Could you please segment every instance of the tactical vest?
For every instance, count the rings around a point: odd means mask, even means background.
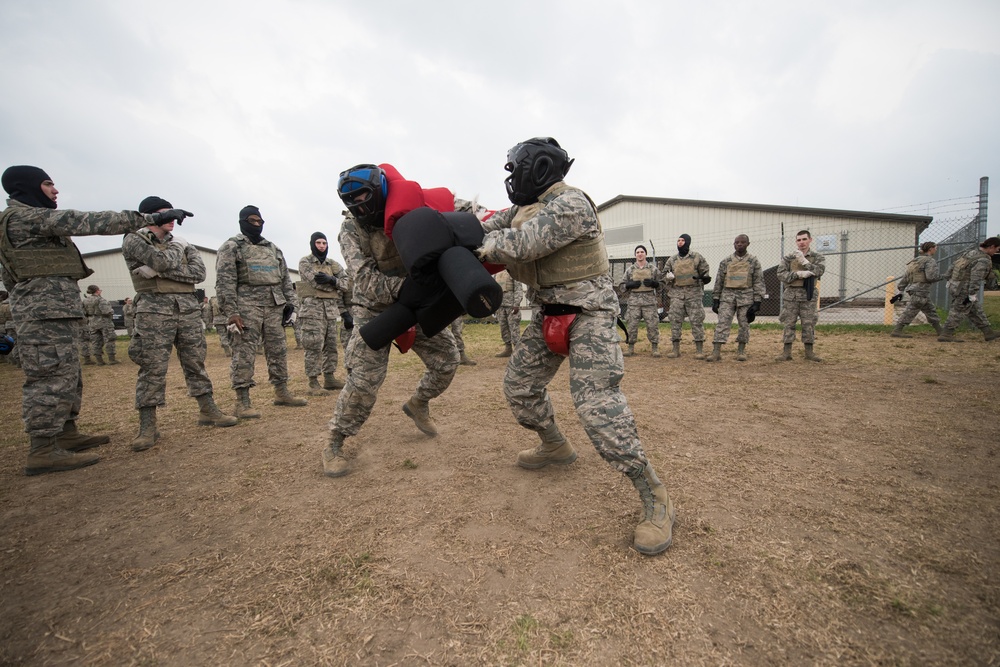
[[[28,246],[16,248],[11,244],[8,235],[8,223],[15,209],[11,206],[0,217],[0,261],[17,283],[40,277],[64,277],[76,280],[85,278],[93,274],[93,270],[86,266],[78,249],[69,237],[47,237],[32,240]]]
[[[607,274],[610,267],[604,242],[603,230],[598,219],[599,235],[590,239],[579,239],[540,259],[528,262],[507,264],[507,271],[515,279],[534,289],[553,287],[575,283]],[[560,181],[547,190],[536,203],[518,208],[510,227],[519,230],[524,222],[536,216],[543,207],[562,193],[571,190],[580,192],[594,208],[596,216],[596,206],[585,193]]]
[[[925,268],[925,264],[922,256],[911,260],[907,263],[906,270],[906,279],[908,284],[916,284],[929,283],[930,281],[926,279]]]
[[[690,256],[677,259],[673,264],[674,282],[675,286],[684,287],[695,285],[698,281],[696,280],[697,272],[697,264],[696,259]]]
[[[217,297],[211,297],[209,302],[213,316],[213,318],[219,318],[222,314],[218,299]]]
[[[506,270],[499,273],[494,276],[495,280],[499,283],[504,292],[511,292],[514,288],[514,280]]]
[[[323,299],[337,299],[340,295],[338,291],[330,291],[318,290],[312,282],[304,280],[296,283],[295,287],[297,295],[301,298],[313,297]],[[316,273],[323,273],[327,275],[335,276],[343,272],[332,264],[324,263],[317,268]]]
[[[407,275],[403,262],[393,242],[380,229],[370,233],[360,223],[355,222],[362,251],[374,258],[380,272],[387,276],[402,277]]]
[[[83,299],[84,313],[89,317],[95,317],[99,315],[98,302],[97,297],[89,296]]]
[[[805,265],[796,257],[790,261],[790,270],[793,274],[798,271],[805,270]],[[796,278],[788,284],[792,287],[803,287],[805,283],[804,279],[800,278]]]
[[[725,288],[738,289],[743,289],[751,287],[751,264],[748,256],[743,259],[732,261],[728,264],[724,285]]]
[[[653,278],[653,270],[651,266],[647,264],[645,268],[634,268],[632,272],[632,280],[641,282],[645,280]],[[642,285],[632,291],[636,292],[649,292],[654,291],[652,287]]]
[[[238,283],[242,285],[276,285],[281,284],[281,262],[279,261],[277,248],[271,244],[265,245],[244,244],[237,242],[238,255],[242,261],[237,263],[237,273]]]
[[[158,276],[151,278],[146,278],[131,271],[130,273],[134,289],[138,293],[178,294],[194,292],[195,288],[194,284],[181,282]],[[136,232],[135,235],[159,251],[165,250],[169,244],[169,241],[157,239],[156,235]],[[189,262],[185,251],[182,256],[182,265],[187,266]]]
[[[971,251],[962,255],[954,264],[951,275],[951,281],[956,282],[966,282],[970,280],[971,276],[971,271],[977,257],[969,257],[979,251]]]

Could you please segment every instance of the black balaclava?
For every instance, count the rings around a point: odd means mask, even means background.
[[[327,237],[321,232],[315,232],[311,235],[310,244],[311,253],[322,263],[326,260],[329,248],[329,244],[326,249],[321,254],[317,249],[315,244],[316,240],[321,239],[327,240]]]
[[[161,197],[155,196],[148,196],[139,203],[138,211],[145,214],[157,212],[162,209],[172,209],[173,207],[171,203]]]
[[[686,234],[681,234],[678,238],[682,238],[686,241],[682,248],[678,248],[678,252],[681,257],[687,256],[689,252],[691,244],[691,239],[690,235]]]
[[[20,165],[7,168],[2,174],[2,186],[12,199],[29,206],[53,209],[57,208],[57,203],[42,192],[41,185],[44,181],[52,179],[41,169],[33,166]]]
[[[252,205],[247,205],[240,210],[239,217],[239,222],[241,231],[254,245],[258,244],[263,240],[262,235],[263,219],[258,208]],[[260,227],[255,226],[248,221],[249,215],[256,215],[261,217],[262,223]]]

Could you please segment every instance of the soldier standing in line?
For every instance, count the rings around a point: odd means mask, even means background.
[[[540,435],[541,444],[518,454],[517,465],[532,470],[552,464],[571,464],[578,456],[558,428],[547,387],[567,356],[570,364],[570,390],[579,420],[601,458],[632,480],[643,504],[643,518],[634,531],[634,549],[646,555],[658,554],[670,546],[675,512],[667,493],[643,451],[633,414],[620,387],[624,364],[615,325],[619,310],[596,206],[584,192],[566,184],[563,179],[573,161],[553,138],[534,138],[515,146],[508,152],[506,188],[514,207],[498,212],[482,224],[486,234],[478,255],[485,261],[506,264],[509,274],[528,285],[528,299],[539,306],[508,363],[504,380],[504,394],[518,423]]]
[[[122,246],[123,256],[129,270],[136,293],[136,328],[128,349],[129,356],[139,366],[135,395],[135,407],[139,411],[140,429],[131,446],[134,452],[152,448],[160,434],[157,425],[157,408],[165,405],[167,368],[172,349],[176,349],[190,396],[195,397],[200,407],[198,425],[233,426],[238,420],[221,412],[214,401],[212,383],[205,369],[206,345],[201,306],[195,293],[195,285],[205,279],[206,268],[198,250],[173,232],[175,221],[170,219],[125,235]],[[170,203],[158,196],[144,198],[137,209],[142,213],[161,213],[174,209]]]
[[[109,365],[115,365],[119,363],[116,358],[116,336],[113,321],[113,309],[111,305],[102,295],[102,290],[96,285],[88,285],[87,290],[88,297],[84,298],[84,308],[88,318],[88,328],[93,352],[97,365],[105,365],[102,350],[107,353]]]
[[[220,343],[225,354],[230,357],[232,356],[232,351],[230,343],[230,335],[227,327],[226,318],[219,307],[218,298],[215,296],[209,298],[210,307],[212,312],[212,322],[219,339]]]
[[[135,320],[135,307],[132,298],[126,296],[123,306],[123,317],[127,333],[127,335],[131,338],[134,332]]]
[[[301,302],[297,322],[301,327],[302,342],[305,349],[304,361],[306,374],[309,379],[309,395],[327,395],[329,391],[342,389],[345,385],[336,376],[338,359],[337,340],[337,319],[339,313],[347,322],[351,317],[344,304],[344,294],[347,288],[342,282],[346,275],[340,264],[328,256],[328,239],[321,231],[311,234],[309,254],[300,259],[298,267],[300,280],[296,285],[296,292]],[[319,374],[323,374],[323,386],[319,382]]]
[[[818,318],[819,295],[816,284],[825,271],[825,258],[811,248],[812,238],[809,230],[800,230],[795,237],[796,250],[782,258],[777,269],[777,279],[785,284],[779,320],[784,324],[783,335],[783,351],[776,361],[790,361],[792,345],[795,339],[797,320],[801,320],[801,335],[805,350],[805,359],[818,362],[823,360],[814,354],[815,328]]]
[[[905,309],[898,318],[894,328],[890,336],[902,338],[912,338],[912,335],[904,333],[904,327],[910,324],[919,312],[923,312],[929,324],[933,326],[938,335],[942,335],[943,331],[936,308],[930,299],[930,286],[941,279],[939,267],[933,256],[937,253],[937,244],[929,241],[920,245],[920,255],[907,263],[905,274],[897,283],[897,292],[889,301],[894,304],[906,294],[909,298]]]
[[[84,315],[78,320],[76,328],[75,344],[79,351],[80,356],[83,358],[83,365],[95,365],[91,353],[91,340],[86,312],[86,305],[83,295],[80,296],[81,304],[80,312]]]
[[[762,267],[758,259],[746,251],[751,242],[746,234],[739,234],[734,241],[734,253],[721,261],[714,284],[712,309],[718,316],[713,342],[713,349],[706,361],[712,362],[721,360],[721,346],[727,342],[730,334],[732,321],[735,315],[738,322],[737,343],[738,341],[737,361],[746,361],[745,351],[750,335],[750,324],[762,306],[765,290]]]
[[[937,339],[942,342],[965,342],[954,336],[955,331],[966,318],[983,333],[985,341],[991,341],[1000,336],[1000,332],[992,329],[979,298],[979,291],[984,285],[989,286],[995,284],[996,278],[992,264],[992,258],[1000,249],[1000,237],[990,237],[983,241],[979,246],[962,254],[949,270],[948,285],[950,307],[943,334]]]
[[[495,356],[499,358],[507,358],[512,356],[513,348],[519,343],[521,332],[521,305],[524,295],[522,284],[514,279],[505,269],[494,276],[503,289],[503,298],[501,307],[495,315],[499,323],[501,336],[505,348]]]
[[[169,219],[183,220],[186,212],[174,210],[146,216],[135,211],[113,212],[84,212],[72,210],[56,211],[58,191],[46,173],[37,167],[15,166],[3,172],[2,185],[10,197],[0,220],[0,259],[3,283],[10,293],[12,314],[16,325],[25,380],[22,391],[22,417],[31,442],[25,472],[30,475],[70,470],[97,463],[98,455],[82,452],[110,441],[107,435],[88,436],[80,432],[76,424],[82,403],[83,384],[79,357],[75,352],[80,320],[83,316],[78,280],[91,275],[71,237],[91,235],[118,235]]]
[[[200,307],[201,311],[201,317],[205,332],[211,332],[213,328],[213,317],[210,303],[209,302],[209,298],[205,296]]]
[[[476,366],[477,362],[468,357],[465,350],[465,343],[462,334],[464,327],[464,320],[465,316],[464,314],[451,323],[450,328],[456,341],[460,357],[459,364],[467,366]]]
[[[634,355],[634,349],[640,320],[645,321],[647,334],[652,350],[652,357],[661,357],[658,350],[659,334],[659,320],[656,303],[656,290],[661,286],[661,276],[657,267],[647,261],[647,251],[644,245],[637,245],[634,251],[636,261],[625,270],[621,285],[627,301],[626,322],[629,340],[628,349],[624,356],[630,357]]]
[[[703,324],[705,317],[703,301],[704,286],[711,282],[710,269],[706,260],[699,253],[691,251],[691,237],[687,234],[681,234],[677,242],[678,253],[668,259],[665,263],[663,277],[667,284],[670,301],[669,316],[671,327],[672,352],[666,354],[668,358],[680,358],[680,343],[684,318],[689,318],[696,347],[695,359],[704,359],[703,344],[706,337]]]
[[[269,381],[274,387],[274,406],[306,406],[308,401],[293,396],[288,389],[287,345],[283,324],[294,319],[296,298],[283,254],[277,246],[262,237],[263,220],[257,207],[249,205],[240,210],[239,223],[241,233],[227,240],[218,250],[216,294],[227,325],[233,325],[231,379],[237,396],[236,417],[241,418],[258,418],[261,414],[251,406],[250,388],[256,385],[254,378],[255,356],[261,342],[267,364]]]

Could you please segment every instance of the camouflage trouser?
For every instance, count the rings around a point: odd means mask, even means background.
[[[231,343],[230,336],[226,323],[216,324],[216,329],[220,343],[223,349],[230,348],[231,350]]]
[[[451,323],[450,328],[453,336],[454,336],[457,348],[460,354],[463,354],[465,350],[465,344],[462,336],[462,332],[464,328],[464,314]]]
[[[90,337],[93,356],[99,359],[102,358],[102,348],[109,358],[114,357],[116,352],[115,348],[116,340],[116,336],[113,323],[111,318],[101,318],[100,322],[96,325],[92,324],[90,330]]]
[[[231,366],[231,381],[234,389],[257,386],[254,380],[255,360],[258,348],[262,344],[267,365],[269,382],[274,385],[288,382],[287,355],[287,347],[284,328],[282,326],[283,305],[257,306],[240,301],[238,305],[245,329],[242,334],[232,335],[231,340],[233,354]]]
[[[76,420],[82,404],[82,376],[79,356],[75,344],[79,334],[79,319],[56,319],[19,323],[18,332],[21,363],[25,378],[22,390],[22,415],[25,431],[31,436],[47,437],[54,436],[61,432],[66,421]],[[30,344],[26,340],[37,341]]]
[[[991,327],[988,319],[984,312],[981,300],[963,304],[964,299],[953,298],[951,299],[949,312],[944,327],[947,332],[954,332],[962,323],[967,318],[973,326],[982,331],[988,331]]]
[[[302,325],[301,318],[297,318],[292,327],[294,339],[296,343],[296,346],[301,347],[303,346],[302,335]]]
[[[907,293],[907,299],[906,306],[896,322],[896,326],[902,327],[911,323],[918,313],[923,312],[928,322],[936,329],[940,328],[940,320],[936,308],[930,300],[929,295],[921,294]]]
[[[377,351],[371,349],[359,335],[352,335],[345,353],[345,366],[348,372],[346,385],[340,392],[329,429],[346,437],[356,435],[369,416],[375,404],[378,391],[386,377],[391,344]],[[451,383],[458,368],[459,356],[454,337],[448,328],[430,338],[426,337],[418,325],[416,332],[416,339],[411,351],[417,354],[426,368],[414,393],[415,398],[427,401],[441,395]],[[364,325],[370,319],[355,316],[355,329]]]
[[[731,325],[735,315],[738,325],[737,343],[748,343],[750,334],[750,324],[747,320],[747,312],[751,304],[743,305],[738,305],[735,296],[727,296],[724,291],[720,302],[717,323],[712,343],[727,343],[731,332]]]
[[[129,344],[128,355],[139,367],[135,396],[135,408],[165,406],[166,375],[172,348],[176,347],[178,356],[188,389],[188,395],[194,397],[212,393],[213,387],[205,368],[205,360],[207,349],[202,321],[197,311],[186,315],[169,315],[143,312],[136,315],[134,335]]]
[[[88,323],[84,320],[77,320],[75,343],[79,350],[79,354],[85,359],[91,359],[91,338]]]
[[[791,300],[783,300],[779,321],[784,324],[783,335],[783,344],[789,344],[795,341],[797,320],[801,320],[801,339],[804,344],[813,345],[815,338],[815,328],[819,317],[817,300],[815,298],[809,301]]]
[[[703,324],[705,316],[701,290],[697,294],[675,293],[671,294],[669,317],[671,325],[671,341],[681,341],[682,327],[685,316],[690,319],[693,337],[696,342],[705,340],[705,333]]]
[[[655,301],[634,303],[634,298],[628,305],[626,313],[626,321],[629,343],[634,345],[638,340],[638,329],[640,320],[645,321],[648,339],[651,344],[657,345],[659,341],[659,319]]]
[[[342,326],[340,328],[340,340],[341,346],[345,351],[345,356],[348,345],[352,338],[353,329],[348,329]],[[346,366],[346,358],[345,360],[345,368]]]
[[[570,330],[569,354],[570,372],[570,390],[578,417],[592,443],[602,458],[621,472],[641,471],[648,462],[639,439],[634,416],[620,387],[623,374],[623,358],[613,316],[607,313],[583,314],[576,316]],[[543,314],[536,310],[508,364],[504,380],[504,393],[517,423],[531,430],[542,431],[554,422],[554,410],[547,387],[566,358],[549,350],[542,332]]]
[[[337,336],[337,321],[325,317],[317,318],[300,319],[302,344],[305,349],[304,364],[307,377],[317,377],[322,374],[335,373],[338,361]]]
[[[131,318],[126,318],[125,322],[127,335],[130,337],[134,334],[134,326],[135,328],[134,320],[134,316]]]
[[[521,321],[521,312],[519,307],[511,307],[503,306],[495,313],[499,324],[502,341],[506,344],[516,347],[521,335],[520,327]]]

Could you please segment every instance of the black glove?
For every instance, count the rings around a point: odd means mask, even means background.
[[[896,303],[903,298],[903,294],[899,293],[890,298],[889,302],[891,303],[889,304],[894,304]]]
[[[154,225],[160,225],[174,221],[178,224],[182,224],[185,217],[193,217],[195,214],[182,209],[168,209],[170,210],[147,214]]]
[[[315,280],[317,284],[329,285],[336,288],[337,282],[337,277],[324,273],[315,273]]]
[[[294,305],[290,303],[286,303],[283,310],[282,317],[282,326],[286,327],[292,325],[291,318],[295,310]]]
[[[354,328],[354,322],[353,317],[349,311],[342,311],[341,316],[343,321],[343,325],[346,330],[350,330]]]
[[[626,289],[630,290],[635,289],[641,286],[642,284],[640,281],[630,280],[625,283]]]
[[[711,308],[713,313],[718,314],[719,312],[720,303],[721,303],[719,299],[713,299]]]
[[[971,302],[971,300],[968,296],[963,300],[962,305],[969,305]]]
[[[703,284],[707,284],[711,282],[711,280],[712,280],[710,275],[704,275],[706,276],[701,276],[701,281],[702,279]]]
[[[652,279],[645,279],[641,282],[644,286],[654,288],[658,288],[660,284],[658,280]]]
[[[754,302],[747,310],[747,322],[752,323],[755,321],[756,315],[760,310],[762,306],[762,302]]]

